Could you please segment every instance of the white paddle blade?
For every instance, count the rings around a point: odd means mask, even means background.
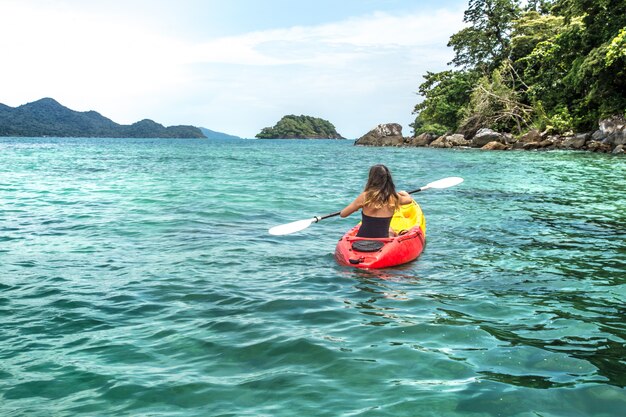
[[[278,235],[276,236],[291,234],[303,230],[307,228],[317,220],[313,218],[311,219],[301,220],[293,222],[286,224],[275,226],[269,229],[269,233],[272,235]]]
[[[449,177],[439,180],[438,180],[428,184],[424,187],[421,189],[431,188],[438,189],[442,189],[447,188],[458,185],[464,181],[464,179],[460,177]]]

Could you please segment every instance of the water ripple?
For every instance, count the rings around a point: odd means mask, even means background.
[[[624,158],[572,152],[536,153],[357,148],[346,142],[45,139],[0,139],[3,151],[0,226],[0,415],[39,415],[324,416],[502,415],[619,416],[626,407],[626,278]],[[359,271],[337,266],[332,255],[337,238],[357,220],[329,218],[296,235],[277,237],[266,234],[269,226],[336,211],[361,189],[368,167],[376,162],[390,165],[400,188],[409,189],[453,174],[466,178],[460,187],[417,194],[428,220],[428,243],[420,260],[401,267],[379,271]]]

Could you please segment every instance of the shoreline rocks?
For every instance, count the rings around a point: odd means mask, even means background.
[[[355,141],[354,145],[369,146],[423,147],[442,148],[477,148],[485,150],[578,150],[603,153],[624,154],[626,150],[626,121],[623,116],[614,116],[600,121],[598,128],[595,132],[556,134],[551,134],[547,131],[543,132],[534,129],[516,138],[511,133],[501,133],[488,128],[479,129],[473,136],[467,137],[462,134],[447,134],[439,136],[432,133],[423,133],[415,137],[402,137],[402,126],[396,123],[380,124]]]

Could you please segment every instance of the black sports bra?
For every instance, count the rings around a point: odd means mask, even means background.
[[[357,233],[356,237],[379,238],[384,238],[389,237],[389,228],[392,218],[393,217],[376,217],[368,216],[362,213],[362,223]]]

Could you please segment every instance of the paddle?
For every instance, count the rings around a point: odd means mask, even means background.
[[[269,233],[273,235],[285,235],[297,232],[306,229],[312,224],[331,217],[338,216],[340,211],[319,217],[315,216],[309,219],[301,220],[281,225],[275,226],[269,229]],[[407,192],[410,194],[416,193],[422,191],[433,188],[434,189],[442,189],[451,187],[459,184],[463,182],[463,178],[457,177],[450,177],[432,182],[420,188]]]

